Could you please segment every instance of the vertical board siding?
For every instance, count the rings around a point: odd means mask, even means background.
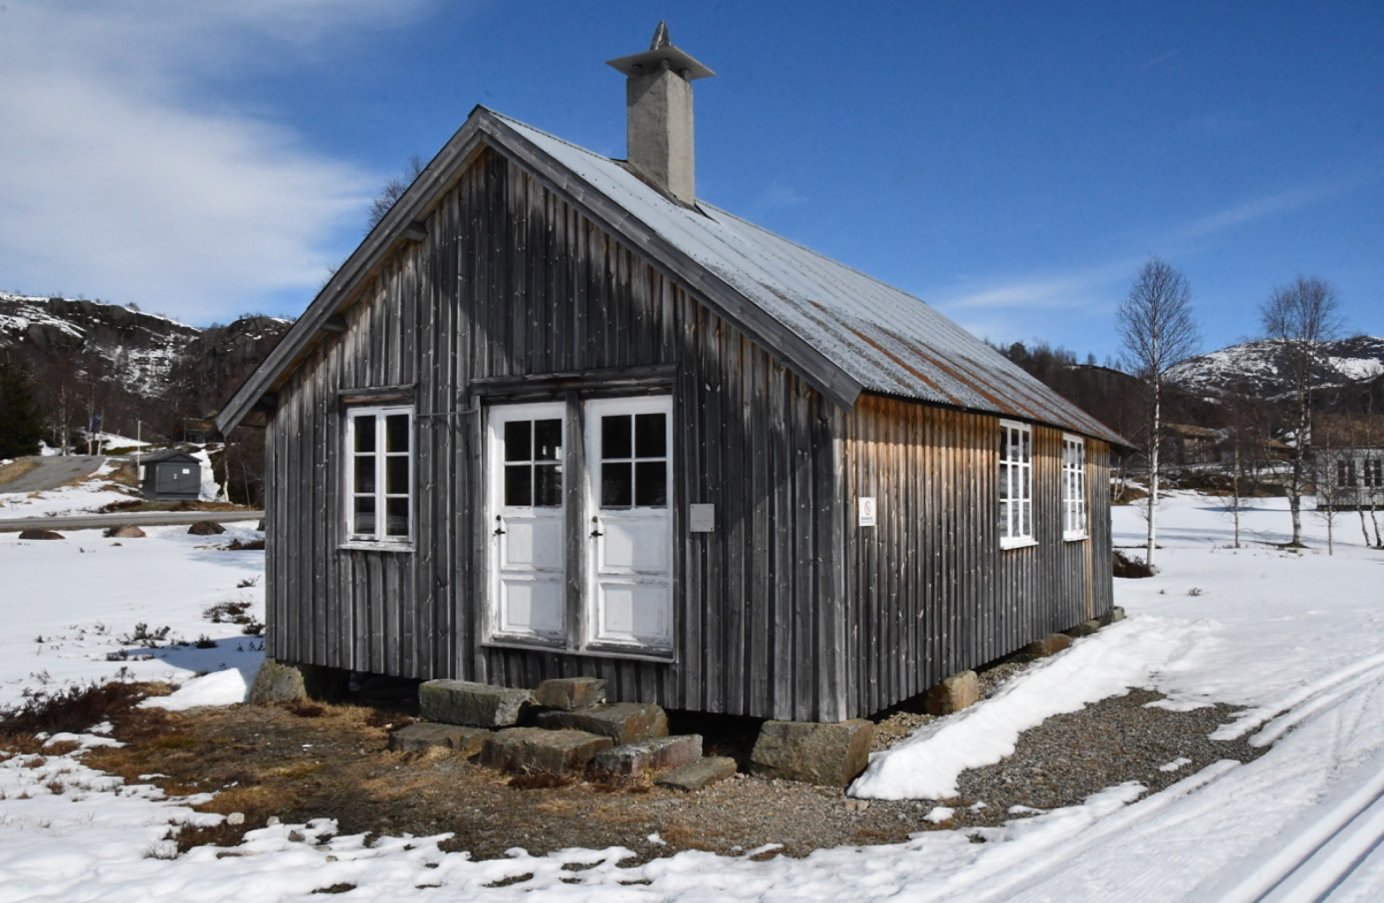
[[[484,151],[426,217],[426,239],[397,246],[345,314],[345,332],[320,344],[284,385],[266,437],[267,472],[272,475],[268,516],[268,650],[277,659],[419,678],[454,677],[528,687],[550,677],[592,675],[606,679],[610,698],[655,701],[669,708],[826,722],[873,713],[917,694],[950,674],[999,657],[1046,633],[1072,626],[1111,608],[1108,445],[1087,440],[1090,539],[1061,540],[1061,432],[1034,426],[1034,514],[1038,546],[1001,552],[997,524],[997,419],[866,394],[852,411],[839,410],[688,292],[523,170],[492,151]],[[656,365],[674,367],[673,581],[674,659],[668,663],[484,645],[489,525],[484,522],[484,403],[469,390],[475,379]],[[342,391],[398,386],[415,404],[414,548],[405,552],[343,548],[345,478]],[[685,512],[693,502],[716,505],[714,533],[688,533]],[[855,502],[863,495],[878,499],[878,527],[858,528]],[[569,603],[575,619],[585,584],[579,569],[569,581]]]
[[[611,698],[654,700],[668,707],[787,718],[834,720],[847,717],[842,600],[841,451],[845,415],[671,280],[518,167],[486,150],[428,215],[425,241],[397,246],[345,315],[346,331],[320,345],[280,390],[280,407],[266,438],[273,497],[270,531],[269,644],[275,658],[419,678],[450,676],[526,687],[551,677],[590,674],[606,678]],[[483,406],[468,390],[474,379],[650,365],[675,366],[674,577],[675,658],[667,663],[483,646],[488,530],[483,522]],[[408,552],[340,548],[344,531],[343,390],[408,386],[415,409],[415,542]],[[716,532],[688,534],[686,504],[716,504]]]
[[[1110,609],[1109,446],[1087,439],[1088,540],[1066,541],[1062,538],[1061,431],[1033,426],[1034,547],[1000,550],[998,520],[998,422],[995,417],[927,406],[889,398],[864,395],[848,418],[846,536],[851,575],[847,585],[847,623],[853,625],[847,664],[851,712],[872,713],[921,692],[951,674],[999,658],[1048,633],[1064,630]],[[878,527],[857,526],[855,501],[864,495],[877,498]]]

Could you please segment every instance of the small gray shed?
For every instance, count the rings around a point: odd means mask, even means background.
[[[147,456],[141,459],[142,473],[140,479],[141,492],[146,499],[199,499],[202,480],[202,462],[191,453],[178,449],[173,449]]]

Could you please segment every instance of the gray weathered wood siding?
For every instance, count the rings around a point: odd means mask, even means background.
[[[320,345],[282,388],[267,440],[273,494],[269,522],[269,653],[284,660],[425,678],[447,675],[527,687],[553,676],[592,674],[605,678],[612,698],[653,700],[671,708],[830,721],[848,716],[839,663],[843,648],[840,441],[845,415],[726,322],[519,167],[486,150],[429,216],[425,241],[396,250],[356,303],[345,311],[346,332]],[[484,522],[481,462],[484,402],[470,391],[474,380],[672,365],[675,439],[674,542],[674,661],[651,662],[482,645],[489,528]],[[416,404],[415,541],[413,552],[343,549],[343,392],[396,386]],[[689,501],[716,504],[716,532],[689,535],[684,513]],[[576,594],[585,577],[568,578]]]
[[[1048,633],[1064,630],[1111,608],[1108,444],[1086,439],[1089,539],[1063,541],[1061,497],[1061,431],[1034,426],[1033,491],[1036,546],[1001,550],[998,521],[998,418],[868,395],[862,397],[847,420],[846,481],[852,511],[859,496],[877,498],[877,527],[860,527],[852,514],[846,527],[846,598],[849,645],[844,658],[851,711],[869,714],[917,694],[951,674],[997,659]]]
[[[1107,445],[1087,440],[1090,540],[1064,544],[1060,534],[1060,432],[1035,426],[1034,495],[1038,547],[1002,552],[997,542],[997,418],[866,395],[851,412],[832,405],[734,326],[523,168],[486,149],[428,214],[424,241],[398,245],[343,314],[345,331],[319,344],[283,386],[268,431],[268,652],[277,659],[419,678],[450,676],[525,687],[557,675],[605,677],[611,698],[655,701],[670,708],[822,721],[867,715],[922,691],[948,674],[998,657],[1049,631],[1064,629],[1110,608]],[[623,659],[484,643],[490,525],[484,522],[483,431],[486,405],[510,400],[569,399],[574,385],[526,378],[576,373],[583,392],[613,374],[668,373],[674,405],[674,654],[671,661]],[[344,547],[344,412],[351,399],[382,390],[415,405],[414,542],[411,552]],[[585,558],[569,545],[569,619],[581,611]],[[691,534],[685,519],[690,502],[716,505],[716,532]],[[857,528],[854,501],[864,494],[879,498],[879,527]],[[581,493],[569,479],[569,523],[580,523]],[[569,430],[569,457],[582,451]]]

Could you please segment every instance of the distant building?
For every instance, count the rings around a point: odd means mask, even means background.
[[[1352,510],[1362,508],[1373,509],[1384,508],[1384,447],[1362,448],[1347,448],[1314,449],[1317,488],[1316,507],[1322,509]]]
[[[199,499],[202,481],[202,464],[200,460],[188,452],[178,449],[151,454],[141,458],[140,486],[142,495],[147,499],[158,500]]]

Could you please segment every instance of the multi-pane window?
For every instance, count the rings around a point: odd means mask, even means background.
[[[1032,544],[1034,540],[1032,516],[1032,432],[1030,426],[1008,421],[1000,421],[999,512],[1001,547],[1006,548]]]
[[[1364,486],[1376,488],[1384,487],[1384,461],[1379,458],[1366,458],[1364,462]]]
[[[348,416],[347,440],[349,461],[347,471],[349,507],[347,515],[349,538],[356,541],[405,542],[411,538],[412,508],[412,407],[374,407],[351,409]]]
[[[1063,526],[1064,539],[1071,540],[1087,538],[1085,483],[1085,441],[1080,437],[1065,435],[1063,441],[1062,478]]]
[[[513,507],[558,507],[562,505],[562,420],[558,418],[532,420],[509,420],[503,423],[504,473],[503,505]]]
[[[600,504],[602,508],[665,508],[668,504],[668,427],[667,414],[663,412],[601,415],[600,472]]]

